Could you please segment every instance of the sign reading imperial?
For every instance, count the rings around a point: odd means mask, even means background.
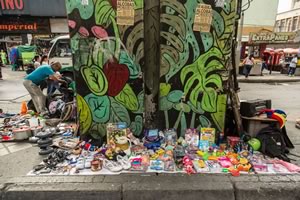
[[[293,41],[295,37],[295,33],[287,32],[275,33],[271,32],[269,33],[263,32],[265,33],[250,33],[249,40],[250,45],[252,43],[286,43],[293,42]]]

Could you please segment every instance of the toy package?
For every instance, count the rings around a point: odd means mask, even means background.
[[[176,130],[172,129],[168,129],[170,130],[166,130],[164,134],[165,142],[167,146],[175,146],[177,141],[177,135]]]
[[[211,145],[215,144],[215,129],[213,128],[201,128],[200,139],[202,141],[208,141],[210,146],[213,146]]]
[[[121,123],[115,124],[110,123],[110,124],[107,125],[107,144],[112,148],[119,148],[124,151],[127,155],[130,155],[130,144],[131,144],[127,136],[127,134],[126,125]]]
[[[188,145],[188,149],[191,150],[197,150],[199,145],[199,131],[198,133],[197,129],[187,129],[185,133],[185,141],[186,141]]]

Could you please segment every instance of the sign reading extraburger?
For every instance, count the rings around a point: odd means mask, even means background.
[[[264,43],[286,43],[293,42],[293,41],[295,37],[295,33],[287,32],[275,33],[271,32],[269,33],[250,33],[249,39],[249,43],[251,44]]]
[[[0,17],[0,33],[10,34],[11,33],[27,33],[40,33],[44,34],[51,33],[49,21],[47,18],[38,18],[24,17],[20,18],[14,17],[2,17],[4,16]]]

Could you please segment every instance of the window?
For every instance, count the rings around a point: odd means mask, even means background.
[[[286,20],[284,19],[285,20],[281,20],[281,23],[280,32],[285,32],[286,30]]]
[[[281,30],[281,22],[279,19],[277,22],[276,20],[275,31],[276,32],[280,32]]]
[[[292,28],[292,20],[290,17],[288,20],[287,18],[287,22],[286,29],[284,29],[288,32],[290,32]]]
[[[292,27],[292,31],[296,31],[298,28],[298,17],[293,17]]]
[[[68,39],[61,39],[63,40],[58,40],[55,44],[55,45],[51,51],[50,56],[50,58],[57,57],[70,57],[72,56],[70,44],[70,40]]]

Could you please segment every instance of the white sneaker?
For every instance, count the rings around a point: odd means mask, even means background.
[[[120,164],[124,170],[129,170],[131,168],[131,164],[127,156],[121,157],[123,156],[118,155],[117,158],[118,163],[120,163]]]
[[[122,170],[123,169],[122,166],[119,165],[115,162],[107,160],[104,160],[104,165],[103,163],[104,168],[105,168],[111,171],[112,172],[118,172]]]

